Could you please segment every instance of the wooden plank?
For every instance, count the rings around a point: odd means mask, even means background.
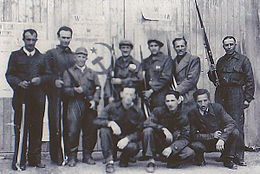
[[[5,151],[10,152],[14,151],[13,150],[14,144],[14,136],[13,117],[13,113],[11,105],[11,99],[9,98],[4,98],[3,101],[3,107],[4,113],[3,117],[4,121],[4,140],[4,144],[3,146]]]
[[[4,150],[4,140],[5,142],[4,135],[4,130],[5,132],[4,127],[4,113],[3,102],[3,98],[0,98],[0,152],[3,152]]]

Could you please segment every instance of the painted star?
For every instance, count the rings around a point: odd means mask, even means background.
[[[93,47],[89,50],[93,53],[91,54],[96,54],[97,53],[97,49],[94,47]]]

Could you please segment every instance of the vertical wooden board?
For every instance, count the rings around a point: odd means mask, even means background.
[[[3,102],[3,98],[0,98],[0,152],[3,152],[4,150],[4,140],[5,142],[4,135],[4,130],[5,132],[4,127],[4,113]]]
[[[183,9],[183,4],[182,0],[177,0],[179,1],[176,1],[177,10],[175,11],[177,12],[176,19],[176,35],[182,35],[183,33],[183,13],[184,7]]]
[[[12,21],[12,7],[11,9],[12,5],[12,1],[6,0],[3,1],[3,7],[2,5],[3,11],[3,20],[4,22],[8,22]]]
[[[56,36],[57,29],[55,25],[55,14],[54,10],[55,12],[54,3],[55,3],[54,0],[48,0],[47,13],[47,40],[54,40]]]
[[[53,19],[54,17],[54,22],[56,30],[58,30],[59,27],[64,25],[62,22],[62,15],[63,11],[62,6],[62,0],[55,0],[54,3],[54,14]]]
[[[188,49],[190,53],[191,51],[191,45],[192,45],[190,37],[191,33],[190,32],[190,10],[191,12],[190,5],[190,0],[184,0],[183,3],[183,15],[184,13],[183,17],[184,15],[183,22],[183,27],[184,25],[183,29],[184,35],[187,40],[188,44],[186,45],[188,45]]]
[[[27,12],[27,18],[26,22],[32,23],[34,22],[35,14],[35,0],[28,0],[26,1],[26,5],[25,9]]]
[[[34,16],[34,20],[32,20],[36,23],[40,23],[41,21],[41,0],[34,0],[33,3],[33,8]]]
[[[235,9],[238,5],[238,3],[233,2],[235,1],[239,1],[237,0],[227,0],[227,34],[229,35],[233,35],[234,33],[234,24],[233,26],[234,20],[234,7]]]
[[[4,5],[4,0],[0,0],[0,8],[1,6],[0,11],[0,21],[3,22],[4,18],[4,7],[3,9]]]
[[[18,20],[18,0],[14,0],[12,3],[12,21],[13,21],[17,22]]]
[[[229,11],[228,6],[228,0],[223,0],[221,5],[222,9],[220,10],[222,10],[221,14],[223,15],[221,17],[222,35],[227,35],[228,33],[228,15],[227,17],[228,13],[228,9]]]
[[[40,7],[40,21],[38,22],[42,22],[47,23],[48,15],[48,1],[44,0],[40,0],[40,5],[39,3]],[[47,27],[47,26],[48,25],[44,26]]]
[[[222,45],[222,40],[223,36],[222,31],[222,4],[224,4],[220,1],[216,0],[216,17],[215,15],[216,19],[216,47],[215,45],[216,49],[216,52],[214,56],[214,61],[217,62],[218,58],[223,55],[224,51]]]
[[[197,46],[197,37],[202,35],[200,34],[201,30],[197,27],[199,25],[198,16],[195,5],[194,1],[190,1],[190,14],[191,12],[190,19],[190,31],[191,35],[190,38],[191,46],[190,51],[191,49],[192,54],[197,55],[198,55],[197,48],[198,44]]]
[[[69,25],[69,16],[71,15],[71,11],[69,10],[71,10],[69,6],[70,0],[62,0],[61,3],[61,7],[59,8],[63,9],[61,11],[61,21],[62,25]]]
[[[25,1],[27,0],[19,0],[18,3],[18,22],[25,22],[26,20],[26,15],[25,12],[26,14],[25,6],[26,8],[26,4]]]
[[[4,147],[5,151],[9,152],[13,151],[13,138],[14,138],[12,129],[14,128],[13,125],[12,119],[13,117],[11,105],[11,99],[9,98],[4,98],[3,100],[4,116]]]
[[[240,39],[240,24],[239,26],[240,20],[240,9],[241,7],[240,0],[236,0],[236,4],[233,9],[233,31],[234,29],[233,33],[234,37],[238,38],[239,41]],[[240,44],[238,43],[239,45],[238,46],[240,47]],[[241,49],[240,50],[241,52]]]

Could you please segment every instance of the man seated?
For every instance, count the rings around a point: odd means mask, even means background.
[[[176,168],[188,160],[193,158],[195,154],[193,150],[188,147],[189,141],[189,134],[190,128],[188,119],[186,115],[182,115],[182,101],[179,93],[175,91],[171,91],[166,94],[165,99],[165,104],[162,106],[156,107],[152,112],[150,117],[144,122],[143,139],[143,154],[150,159],[148,160],[146,171],[150,173],[154,172],[155,168],[155,161],[154,159],[157,153],[161,154],[166,157],[167,161],[167,168]]]
[[[114,172],[114,163],[113,154],[118,149],[123,152],[120,157],[120,167],[128,167],[129,158],[134,157],[140,150],[138,141],[140,141],[141,132],[144,119],[144,117],[140,109],[134,104],[134,100],[136,96],[136,90],[133,86],[128,84],[128,86],[124,86],[122,91],[120,93],[121,101],[114,103],[114,102],[107,105],[103,111],[99,116],[94,122],[96,124],[101,127],[100,129],[101,145],[103,154],[106,164],[106,172],[110,173]]]
[[[196,152],[195,161],[197,165],[205,165],[204,152],[221,151],[223,159],[224,166],[233,169],[237,167],[233,162],[233,159],[235,155],[235,146],[238,139],[239,133],[235,126],[235,121],[231,117],[224,109],[221,104],[214,103],[210,103],[210,95],[207,89],[198,89],[193,95],[194,99],[197,103],[197,107],[189,112],[188,116],[190,120],[191,134],[191,143],[190,147]]]

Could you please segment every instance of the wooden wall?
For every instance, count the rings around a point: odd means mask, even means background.
[[[202,68],[201,75],[198,86],[209,89],[213,96],[215,88],[209,81],[206,75],[208,69],[201,31],[198,21],[194,0],[81,0],[0,0],[0,63],[4,68],[0,68],[0,97],[4,97],[0,104],[0,151],[8,151],[12,149],[11,140],[13,136],[10,131],[6,131],[11,120],[10,101],[6,102],[5,97],[11,97],[12,92],[5,80],[4,75],[11,50],[17,49],[24,44],[21,39],[22,30],[29,27],[35,28],[38,32],[39,36],[39,40],[36,46],[43,52],[54,47],[57,43],[56,32],[60,26],[65,25],[72,27],[74,32],[71,47],[74,51],[79,46],[86,46],[90,50],[88,65],[99,72],[102,84],[105,79],[102,68],[98,64],[93,65],[92,61],[99,57],[103,58],[101,62],[105,70],[109,65],[110,53],[107,48],[99,44],[94,43],[101,42],[111,44],[113,38],[117,46],[120,40],[124,38],[134,41],[135,46],[133,52],[134,57],[140,61],[139,50],[139,45],[141,45],[145,56],[149,56],[149,51],[146,43],[148,38],[157,38],[166,43],[166,38],[172,41],[174,37],[181,35],[185,36],[188,42],[188,48],[191,53],[197,55],[201,58]],[[224,53],[221,42],[223,37],[227,35],[234,35],[238,41],[238,51],[246,55],[250,58],[253,68],[256,84],[256,89],[255,100],[251,103],[250,108],[246,110],[246,141],[249,146],[260,145],[260,138],[259,134],[260,130],[260,111],[259,107],[260,101],[259,94],[260,80],[260,61],[259,56],[260,44],[260,27],[259,22],[260,10],[260,4],[259,0],[197,0],[200,9],[215,61]],[[167,53],[166,46],[161,50]],[[119,51],[116,47],[116,54],[119,55]],[[174,50],[171,50],[173,56],[175,56]]]

